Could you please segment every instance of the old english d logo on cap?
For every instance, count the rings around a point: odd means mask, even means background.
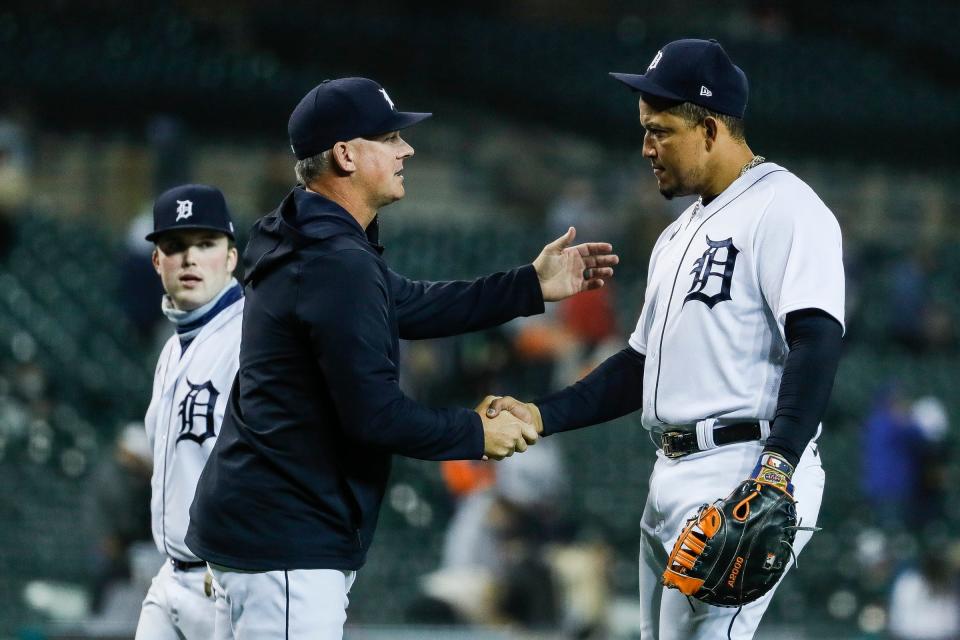
[[[222,192],[215,187],[199,184],[188,184],[175,187],[164,192],[157,199],[153,207],[154,229],[145,238],[153,243],[160,234],[168,231],[197,229],[215,231],[226,235],[235,240],[233,223]]]
[[[175,222],[192,217],[192,210],[193,202],[190,200],[177,200],[177,207],[176,212],[177,216]]]

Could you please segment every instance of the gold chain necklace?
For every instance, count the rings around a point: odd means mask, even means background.
[[[743,166],[739,173],[738,178],[742,176],[751,169],[765,162],[766,158],[762,156],[755,155],[750,161]],[[691,213],[690,220],[696,217],[704,207],[702,195],[700,196],[695,204],[695,207]],[[689,220],[687,224],[689,226]]]
[[[738,177],[742,177],[746,172],[758,166],[766,161],[765,157],[759,155],[755,155],[750,161],[743,166],[739,173]]]

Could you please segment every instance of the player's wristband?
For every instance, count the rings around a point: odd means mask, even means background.
[[[760,457],[754,469],[751,477],[759,482],[773,486],[793,496],[794,488],[791,481],[794,468],[784,457],[777,453],[769,452],[764,452]]]

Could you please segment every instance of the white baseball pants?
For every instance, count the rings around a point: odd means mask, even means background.
[[[211,569],[217,594],[215,631],[212,637],[216,640],[342,640],[348,602],[348,594],[356,576],[356,571],[322,570],[299,570],[256,572],[243,572],[212,564]]]
[[[206,596],[204,589],[205,569],[201,568],[184,571],[175,570],[169,561],[165,561],[159,572],[153,579],[143,604],[135,636],[136,640],[207,640],[212,637],[214,628],[215,603],[213,598]]]

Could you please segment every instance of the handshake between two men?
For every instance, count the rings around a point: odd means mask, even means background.
[[[619,263],[619,257],[612,252],[613,248],[609,243],[591,242],[570,246],[577,235],[575,228],[571,227],[563,235],[545,246],[533,263],[545,302],[556,302],[585,291],[600,288],[614,274],[613,267]],[[484,434],[484,459],[500,460],[517,452],[521,453],[537,442],[544,429],[539,411],[535,405],[521,402],[509,396],[503,397],[489,395],[475,409],[482,419]]]
[[[542,419],[538,408],[534,404],[521,402],[509,396],[503,397],[488,394],[475,409],[482,419],[484,434],[484,459],[500,460],[515,453],[522,453],[537,442],[543,431]]]

